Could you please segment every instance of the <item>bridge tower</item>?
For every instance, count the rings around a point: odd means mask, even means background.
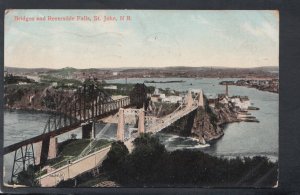
[[[145,112],[143,108],[139,109],[126,109],[120,108],[119,111],[118,125],[117,132],[117,140],[124,141],[125,123],[125,115],[131,115],[138,116],[138,134],[145,133]]]
[[[200,107],[204,107],[204,101],[203,92],[201,89],[199,93],[198,106]]]
[[[124,130],[125,122],[124,113],[124,109],[122,108],[120,108],[119,111],[118,125],[117,130],[117,140],[124,141],[124,136],[125,128]]]
[[[138,122],[138,130],[139,134],[144,133],[145,133],[145,113],[144,109],[140,109],[139,112],[138,117],[139,115]]]
[[[191,107],[193,104],[192,92],[189,90],[188,93],[186,100],[187,100],[187,107]]]

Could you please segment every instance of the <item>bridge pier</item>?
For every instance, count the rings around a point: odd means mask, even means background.
[[[57,154],[57,138],[55,137],[47,137],[41,141],[41,148],[40,157],[41,158],[37,159],[37,164],[43,164],[49,159],[51,159],[56,158]]]
[[[39,165],[40,164],[40,160],[42,147],[42,141],[40,141],[36,143],[35,146],[35,164]]]
[[[94,138],[94,130],[93,125],[94,127],[93,123],[89,123],[87,124],[82,126],[82,139],[89,139]]]
[[[56,158],[57,154],[57,137],[51,137],[50,139],[49,148],[48,159],[51,159]]]
[[[124,128],[125,122],[124,113],[124,109],[122,108],[120,108],[119,111],[118,125],[117,132],[117,140],[124,141],[124,133],[125,129]]]

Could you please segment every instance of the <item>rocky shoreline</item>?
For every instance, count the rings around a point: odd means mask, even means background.
[[[172,125],[163,130],[164,133],[170,133],[175,134],[181,136],[190,136],[198,139],[200,144],[210,143],[217,140],[223,136],[225,127],[231,123],[244,121],[239,118],[239,111],[233,104],[229,103],[230,104],[220,104],[216,107],[212,108],[206,104],[205,108],[198,108],[194,113],[189,116],[183,117],[183,119],[176,122]]]
[[[195,135],[199,140],[200,144],[205,144],[214,140],[216,140],[220,138],[224,135],[224,130],[227,124],[235,122],[240,122],[240,121],[237,117],[237,112],[229,105],[224,105],[221,107],[213,109],[208,106],[207,105],[205,109],[200,108],[197,110],[197,114],[194,120],[193,127],[191,130],[192,135]]]

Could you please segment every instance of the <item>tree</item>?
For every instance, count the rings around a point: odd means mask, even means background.
[[[18,174],[17,179],[17,184],[19,184],[29,186],[31,187],[38,186],[38,181],[36,180],[34,168],[32,165],[29,165],[27,168],[27,170],[22,171]]]
[[[127,161],[127,167],[130,167],[128,174],[132,178],[134,179],[134,183],[142,185],[146,183],[151,183],[156,181],[159,179],[160,167],[159,165],[162,158],[163,159],[165,154],[167,154],[164,145],[160,144],[159,140],[149,134],[142,134],[141,136],[135,139],[133,143],[135,147],[134,148]]]
[[[104,171],[108,172],[112,177],[117,177],[118,173],[120,170],[122,166],[122,164],[129,152],[127,148],[124,144],[123,142],[119,141],[112,143],[111,148],[107,155],[107,157],[103,162],[102,164]]]

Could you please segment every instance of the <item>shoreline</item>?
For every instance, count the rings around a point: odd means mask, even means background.
[[[160,79],[177,78],[183,78],[192,79],[190,78],[196,79],[200,79],[198,80],[205,79],[219,79],[219,80],[227,78],[234,79],[239,79],[256,80],[265,80],[278,79],[278,77],[247,77],[243,76],[239,77],[226,77],[210,76],[192,77],[194,76],[190,77],[186,76],[180,77],[169,76],[163,77],[156,77],[158,76],[150,77],[141,77],[134,76],[130,77],[121,77],[115,78],[103,79],[109,81],[121,79],[148,79],[146,78],[155,79]]]
[[[151,80],[153,81],[144,80],[144,83],[180,83],[187,82],[182,80],[178,80],[164,81],[157,81]]]
[[[260,91],[264,91],[279,94],[279,81],[278,77],[277,79],[253,79],[245,78],[236,81],[228,80],[226,80],[219,82],[219,85],[237,86],[245,87],[249,88],[253,88],[258,90]]]
[[[236,85],[237,86],[244,87],[258,89],[256,90],[267,92],[278,94],[279,94],[279,90],[278,92],[270,90],[263,90],[256,87],[250,86]]]
[[[38,113],[52,114],[56,111],[41,109],[32,108],[28,108],[12,107],[4,106],[4,111],[12,112],[17,111],[25,112]]]

